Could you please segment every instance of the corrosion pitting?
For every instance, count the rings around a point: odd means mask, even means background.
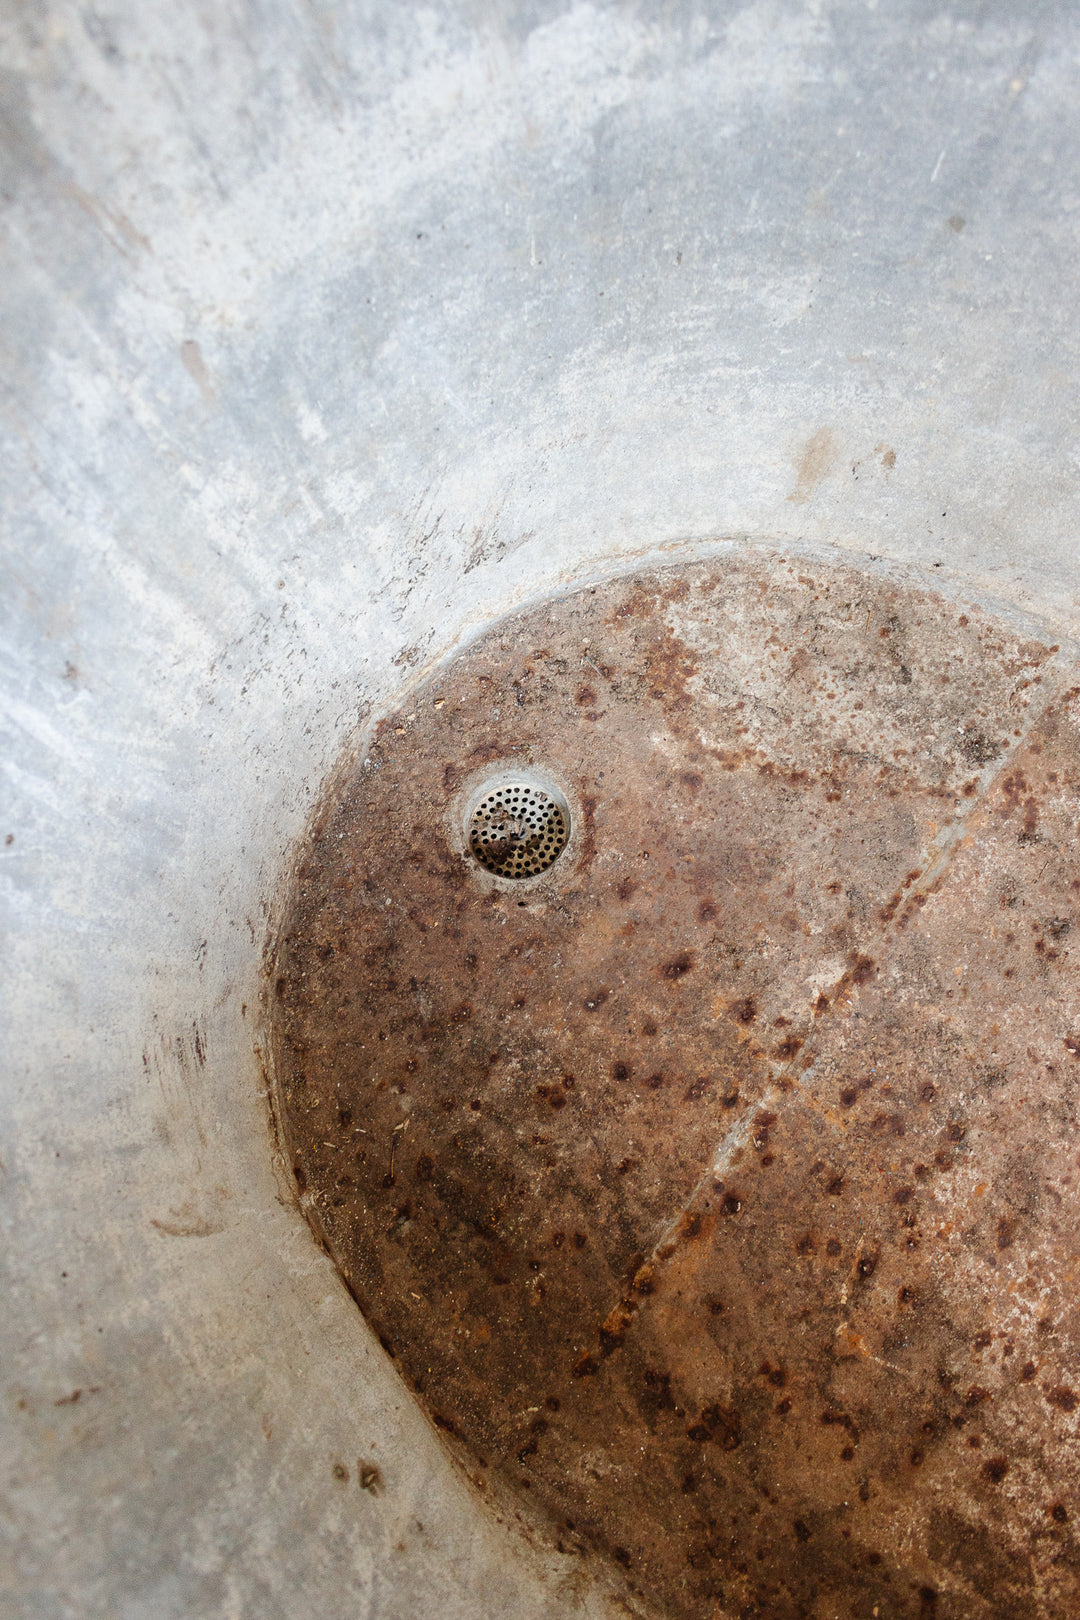
[[[379,727],[315,818],[276,955],[274,1033],[282,1130],[305,1207],[374,1329],[450,1444],[531,1504],[566,1551],[604,1559],[645,1600],[672,1616],[947,1616],[954,1620],[1055,1620],[1080,1610],[1075,1447],[1080,1416],[1080,1328],[1076,1292],[1080,998],[1070,952],[1080,904],[1078,690],[1050,649],[969,607],[844,568],[753,556],[622,580],[535,610],[489,633]],[[518,886],[485,871],[469,855],[466,817],[486,779],[535,769],[557,784],[570,809],[571,840],[552,868]]]

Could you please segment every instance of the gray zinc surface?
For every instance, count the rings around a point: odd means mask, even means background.
[[[1039,0],[766,0],[753,4],[350,3],[124,0],[98,10],[57,2],[6,7],[2,33],[3,364],[3,959],[2,1204],[3,1612],[14,1617],[534,1616],[607,1613],[604,1597],[476,1507],[311,1237],[270,1147],[259,1055],[261,954],[290,853],[327,768],[355,726],[476,628],[521,602],[650,557],[691,555],[740,538],[879,558],[1040,618],[1057,640],[1075,633],[1080,603],[1077,550],[1080,15]],[[381,1496],[357,1489],[359,1458],[383,1471]]]

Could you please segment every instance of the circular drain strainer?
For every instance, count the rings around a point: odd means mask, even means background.
[[[469,819],[468,838],[472,855],[485,869],[503,878],[522,879],[534,876],[549,868],[565,848],[569,834],[569,817],[566,809],[551,792],[532,783],[512,782],[489,789],[477,803]]]

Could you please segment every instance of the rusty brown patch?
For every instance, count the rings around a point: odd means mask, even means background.
[[[848,570],[760,556],[612,583],[537,609],[477,642],[409,702],[409,715],[378,726],[314,816],[273,965],[272,1025],[282,1139],[313,1227],[434,1424],[590,1557],[607,1562],[668,1616],[869,1613],[1045,1620],[1080,1611],[1080,1573],[1069,1527],[1080,1319],[1063,1277],[1080,1245],[1074,1094],[1080,1009],[1070,958],[1080,906],[1075,803],[1080,766],[1053,662],[1039,649],[1041,687],[1017,679],[1036,655],[985,615]],[[475,869],[460,841],[461,797],[491,771],[522,757],[552,773],[572,802],[578,853],[520,896]]]

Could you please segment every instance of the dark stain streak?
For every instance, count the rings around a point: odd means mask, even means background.
[[[583,795],[580,802],[583,830],[579,863],[579,874],[584,875],[592,864],[596,854],[596,840],[595,817],[598,801],[595,797]]]

